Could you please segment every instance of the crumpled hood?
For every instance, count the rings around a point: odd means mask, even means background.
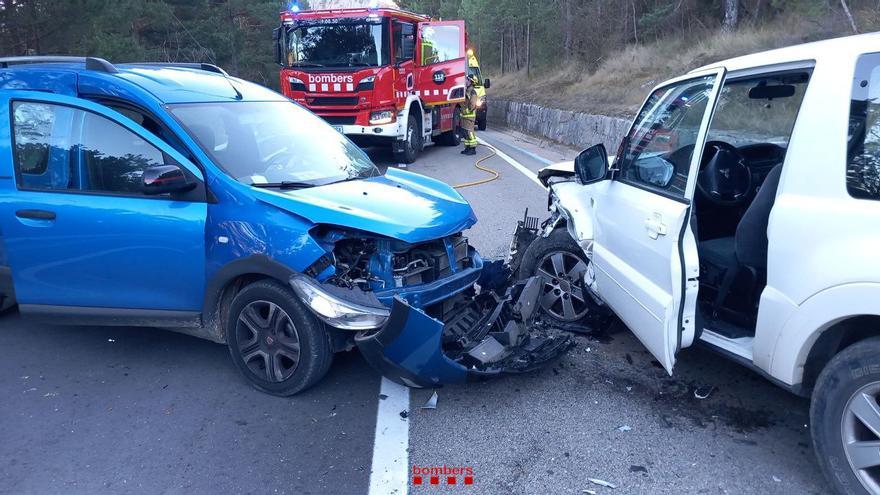
[[[304,218],[316,224],[333,225],[355,229],[412,243],[429,241],[457,233],[473,225],[476,221],[476,217],[469,203],[452,187],[440,181],[417,174],[389,168],[384,176],[332,184],[305,189],[285,191],[253,189],[260,200]]]

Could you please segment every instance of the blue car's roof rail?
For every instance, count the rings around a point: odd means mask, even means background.
[[[174,67],[196,69],[216,73],[228,77],[228,73],[220,67],[216,65],[205,63],[195,63],[173,62],[132,62],[125,65],[138,66],[165,67],[176,68]]]
[[[6,57],[0,58],[0,68],[8,68],[12,65],[59,63],[83,63],[86,69],[109,73],[114,73],[118,72],[115,66],[106,60],[100,58],[94,57],[58,56],[21,56],[19,57]]]

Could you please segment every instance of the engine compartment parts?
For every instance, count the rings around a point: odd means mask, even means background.
[[[339,229],[315,232],[315,236],[328,253],[307,269],[306,273],[323,283],[350,290],[374,293],[381,303],[390,306],[394,297],[401,297],[414,306],[425,307],[449,298],[473,285],[479,277],[483,262],[478,253],[469,244],[467,238],[459,234],[420,243],[409,243],[389,238]]]
[[[551,327],[533,325],[541,286],[536,276],[509,286],[500,296],[496,290],[481,292],[467,291],[426,311],[412,306],[400,297],[394,298],[391,314],[382,329],[361,332],[355,336],[355,341],[364,357],[389,379],[411,387],[430,387],[443,384],[458,383],[508,373],[521,373],[535,370],[561,355],[573,345],[569,335]]]

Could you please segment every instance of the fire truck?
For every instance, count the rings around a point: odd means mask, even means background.
[[[460,115],[465,96],[467,65],[465,21],[435,21],[429,17],[391,8],[365,8],[310,10],[300,11],[295,5],[281,13],[281,26],[275,30],[276,58],[281,67],[280,80],[283,94],[311,110],[361,146],[390,145],[398,162],[412,163],[423,148],[430,144],[459,146]]]

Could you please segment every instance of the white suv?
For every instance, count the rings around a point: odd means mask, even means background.
[[[699,341],[795,393],[812,397],[811,430],[820,465],[838,494],[880,493],[880,175],[880,35],[871,34],[785,48],[717,63],[663,83],[650,93],[610,166],[603,145],[588,148],[575,161],[548,167],[539,175],[550,188],[550,219],[522,256],[521,275],[541,274],[545,283],[542,305],[549,314],[561,320],[577,321],[602,304],[617,314],[671,374],[678,351]]]

